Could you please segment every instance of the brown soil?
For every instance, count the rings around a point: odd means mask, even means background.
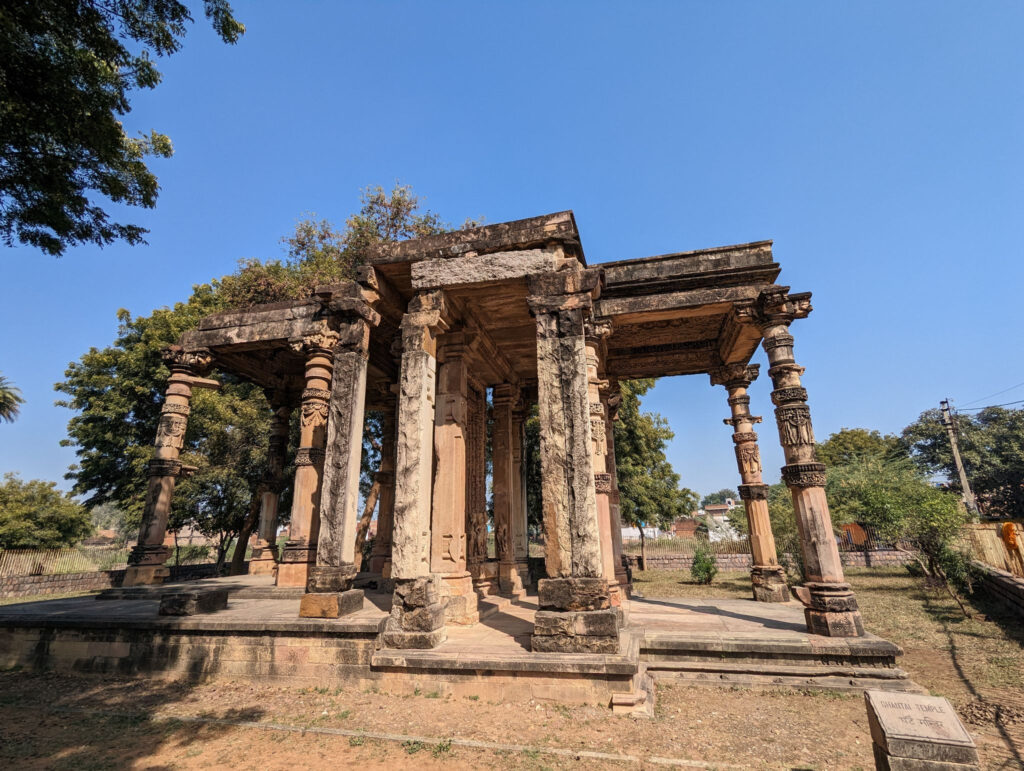
[[[855,694],[660,686],[655,718],[641,719],[611,715],[606,706],[567,706],[535,702],[492,704],[481,698],[438,698],[430,692],[404,698],[354,689],[299,689],[236,683],[194,685],[156,681],[0,673],[0,768],[253,768],[258,770],[331,767],[390,768],[599,768],[656,766],[656,759],[672,759],[717,767],[851,769],[873,767],[863,699]],[[1020,629],[986,606],[987,621],[956,618],[952,602],[924,588],[902,570],[860,572],[851,576],[869,628],[903,645],[907,652],[902,664],[918,683],[953,700],[978,742],[986,769],[1020,768],[1024,746],[1024,724],[1019,711],[1024,690]],[[672,594],[671,577],[661,576],[643,589],[646,596]],[[338,735],[329,731],[402,735],[394,740]],[[458,740],[494,742],[507,748],[460,746]],[[746,588],[741,581],[725,575],[716,590],[735,583],[735,593]],[[584,752],[631,756],[620,760],[576,754]],[[675,574],[679,594],[692,590]],[[569,754],[546,754],[549,748],[561,748]],[[220,721],[256,723],[249,728]]]

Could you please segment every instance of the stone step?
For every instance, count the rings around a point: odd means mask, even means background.
[[[761,674],[696,671],[666,671],[652,670],[651,674],[657,683],[667,683],[719,687],[788,688],[803,690],[820,690],[856,693],[871,689],[897,692],[924,693],[925,689],[908,679],[891,679],[875,677],[846,677],[823,674],[819,676],[789,676],[777,674]]]
[[[647,670],[652,673],[667,672],[676,672],[742,674],[793,677],[833,677],[868,678],[882,680],[909,680],[909,675],[901,668],[859,667],[854,666],[848,667],[823,665],[817,666],[801,666],[795,665],[722,662],[708,659],[701,661],[646,662]]]

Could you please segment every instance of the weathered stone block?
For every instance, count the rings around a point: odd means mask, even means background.
[[[784,570],[780,568],[765,567],[754,567],[751,571],[751,576],[754,600],[762,602],[787,602],[790,598],[789,590],[786,582]]]
[[[336,618],[362,610],[364,598],[364,592],[360,589],[350,589],[342,592],[328,592],[306,593],[300,601],[299,617],[307,618]]]
[[[610,599],[607,581],[602,578],[546,578],[538,581],[538,596],[540,610],[548,609],[569,611],[602,610],[610,608]]]
[[[428,649],[436,647],[446,640],[446,631],[443,627],[434,631],[426,632],[403,631],[388,629],[383,632],[381,638],[384,646],[389,648],[406,649]]]
[[[620,615],[617,609],[594,611],[571,611],[567,612],[551,611],[539,611],[535,614],[534,635],[562,635],[577,636],[581,635],[600,636],[617,636],[620,624]]]
[[[873,747],[876,771],[980,771],[980,766],[974,763],[966,764],[923,760],[919,759],[890,756],[881,748],[876,745]]]
[[[402,631],[430,632],[444,626],[445,618],[445,606],[440,603],[436,603],[431,605],[402,612],[401,617]]]
[[[161,597],[159,608],[159,615],[187,616],[206,613],[210,613],[227,608],[228,599],[228,589],[204,589],[200,590],[178,592],[166,594]]]
[[[437,580],[432,576],[395,581],[395,599],[400,601],[406,606],[410,608],[422,607],[439,602],[439,589]]]
[[[306,584],[306,591],[312,593],[346,592],[350,589],[358,571],[357,567],[353,564],[334,567],[318,565],[310,567],[309,573]]]
[[[812,634],[833,637],[858,637],[863,636],[864,630],[861,616],[859,612],[826,612],[805,608],[805,618],[808,630]]]

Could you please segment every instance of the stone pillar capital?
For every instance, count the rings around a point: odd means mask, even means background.
[[[161,350],[161,357],[173,373],[179,373],[201,376],[207,374],[213,363],[213,357],[210,351],[204,348],[192,350],[186,350],[178,345],[171,345]]]
[[[758,378],[760,366],[756,364],[752,365],[738,363],[724,365],[711,370],[709,374],[712,386],[721,385],[726,387],[730,391],[740,388],[746,388]]]

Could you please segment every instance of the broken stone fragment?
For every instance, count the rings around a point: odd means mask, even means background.
[[[586,611],[595,610],[602,610],[610,608],[610,598],[607,580],[600,578],[580,578],[541,579],[538,583],[538,592],[539,606],[541,610]]]

